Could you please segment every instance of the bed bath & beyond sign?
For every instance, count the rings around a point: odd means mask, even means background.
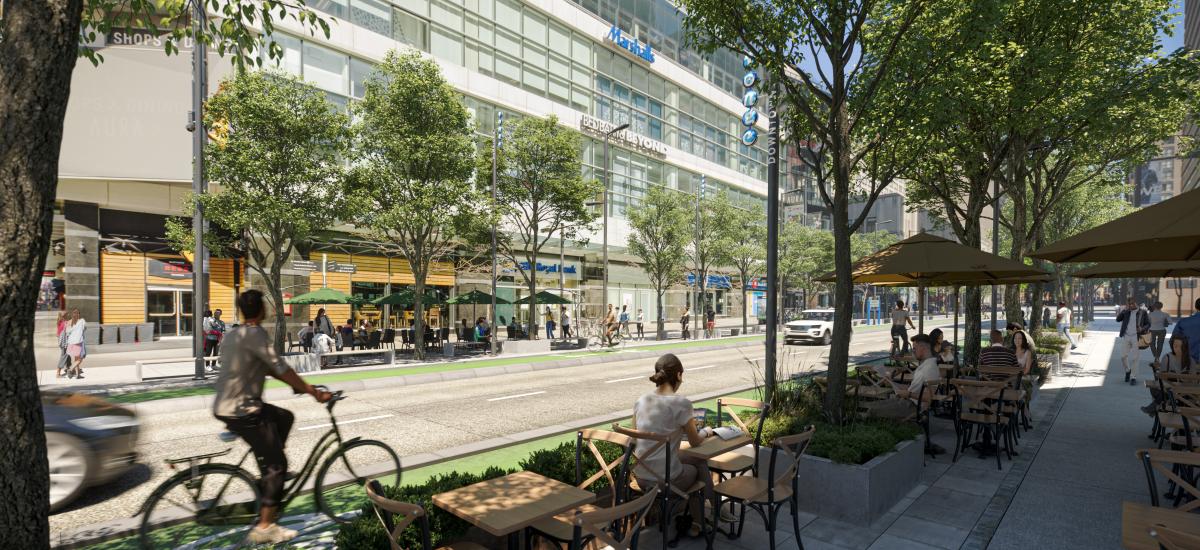
[[[627,129],[613,135],[616,141],[621,142],[645,152],[652,153],[661,156],[665,156],[667,152],[666,144],[635,133]],[[586,115],[582,115],[580,121],[580,129],[586,132],[602,136],[613,129],[615,124]]]

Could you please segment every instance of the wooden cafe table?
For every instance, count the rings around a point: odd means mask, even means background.
[[[434,504],[494,536],[508,538],[509,550],[518,550],[520,532],[525,528],[539,521],[592,502],[597,498],[595,494],[532,472],[523,471],[435,495],[431,498]]]
[[[1163,525],[1189,535],[1200,537],[1200,515],[1168,508],[1154,507],[1144,504],[1125,501],[1122,505],[1122,547],[1132,550],[1159,550],[1160,544],[1151,533],[1154,525]]]
[[[680,443],[679,457],[706,461],[754,442],[748,434],[742,434],[726,441],[715,435],[706,439],[700,446],[692,448],[686,438]]]

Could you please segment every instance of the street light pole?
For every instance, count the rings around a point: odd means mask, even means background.
[[[692,293],[694,305],[693,312],[693,326],[697,328],[693,334],[695,339],[699,339],[700,321],[700,312],[701,306],[700,301],[706,301],[704,296],[700,296],[704,287],[701,281],[701,274],[699,270],[701,241],[703,237],[702,231],[701,206],[706,185],[706,174],[701,174],[696,196],[695,207],[695,233],[694,251],[695,257],[693,279],[695,288]],[[697,290],[702,290],[698,294]]]
[[[998,180],[993,179],[993,197],[994,195],[992,218],[992,253],[999,256],[999,214],[1000,206],[999,185]],[[997,285],[991,284],[991,321],[990,326],[993,331],[997,328]]]
[[[206,138],[202,112],[207,90],[206,67],[206,48],[199,38],[204,29],[206,16],[205,3],[199,0],[193,0],[193,43],[192,110],[189,128],[192,133],[193,163],[193,193],[197,196],[204,194],[206,190],[203,156],[203,149]],[[204,221],[202,204],[198,200],[194,209],[193,224],[194,249],[192,270],[193,320],[194,380],[205,380],[203,313],[206,301],[205,276],[207,260],[207,251],[204,244]]]
[[[603,269],[601,310],[603,315],[607,315],[606,305],[608,301],[609,264],[608,255],[608,242],[609,196],[612,176],[609,155],[609,141],[612,135],[628,128],[630,123],[624,123],[605,133],[604,138],[603,157],[605,178],[604,195],[602,200],[603,216],[603,244]]]
[[[491,229],[491,253],[492,257],[491,274],[491,327],[489,338],[491,353],[495,355],[498,347],[497,338],[499,333],[497,324],[498,320],[496,309],[497,279],[498,264],[497,251],[497,222],[494,218]],[[497,159],[500,143],[503,138],[503,125],[504,117],[503,112],[497,112],[497,123],[493,141],[491,193],[492,207],[494,216],[497,197]]]

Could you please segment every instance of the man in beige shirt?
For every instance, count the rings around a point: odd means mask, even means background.
[[[295,417],[289,411],[263,402],[262,395],[265,379],[268,374],[287,383],[295,393],[307,393],[319,402],[327,402],[332,394],[313,387],[292,370],[275,351],[267,333],[260,325],[265,313],[262,292],[248,289],[238,297],[237,302],[244,324],[226,334],[220,350],[220,369],[215,386],[216,392],[213,414],[251,447],[260,469],[261,509],[258,523],[247,536],[253,544],[282,543],[295,537],[297,532],[276,524],[276,515],[282,497],[287,470],[287,459],[283,449]]]

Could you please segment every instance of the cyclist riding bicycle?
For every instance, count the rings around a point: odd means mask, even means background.
[[[248,535],[249,541],[255,544],[286,542],[298,535],[295,531],[276,524],[276,514],[284,492],[284,484],[287,473],[287,460],[284,449],[295,416],[289,411],[263,402],[262,395],[265,379],[268,374],[288,384],[296,394],[306,393],[323,404],[333,396],[328,392],[319,390],[307,383],[277,355],[267,333],[260,325],[265,313],[262,291],[248,290],[238,295],[237,304],[244,323],[225,335],[219,358],[220,369],[215,385],[216,395],[212,414],[251,447],[260,469],[261,508],[258,522]]]
[[[620,328],[614,310],[613,304],[608,304],[608,311],[602,323],[605,329],[604,336],[605,344],[612,345],[613,334]]]

